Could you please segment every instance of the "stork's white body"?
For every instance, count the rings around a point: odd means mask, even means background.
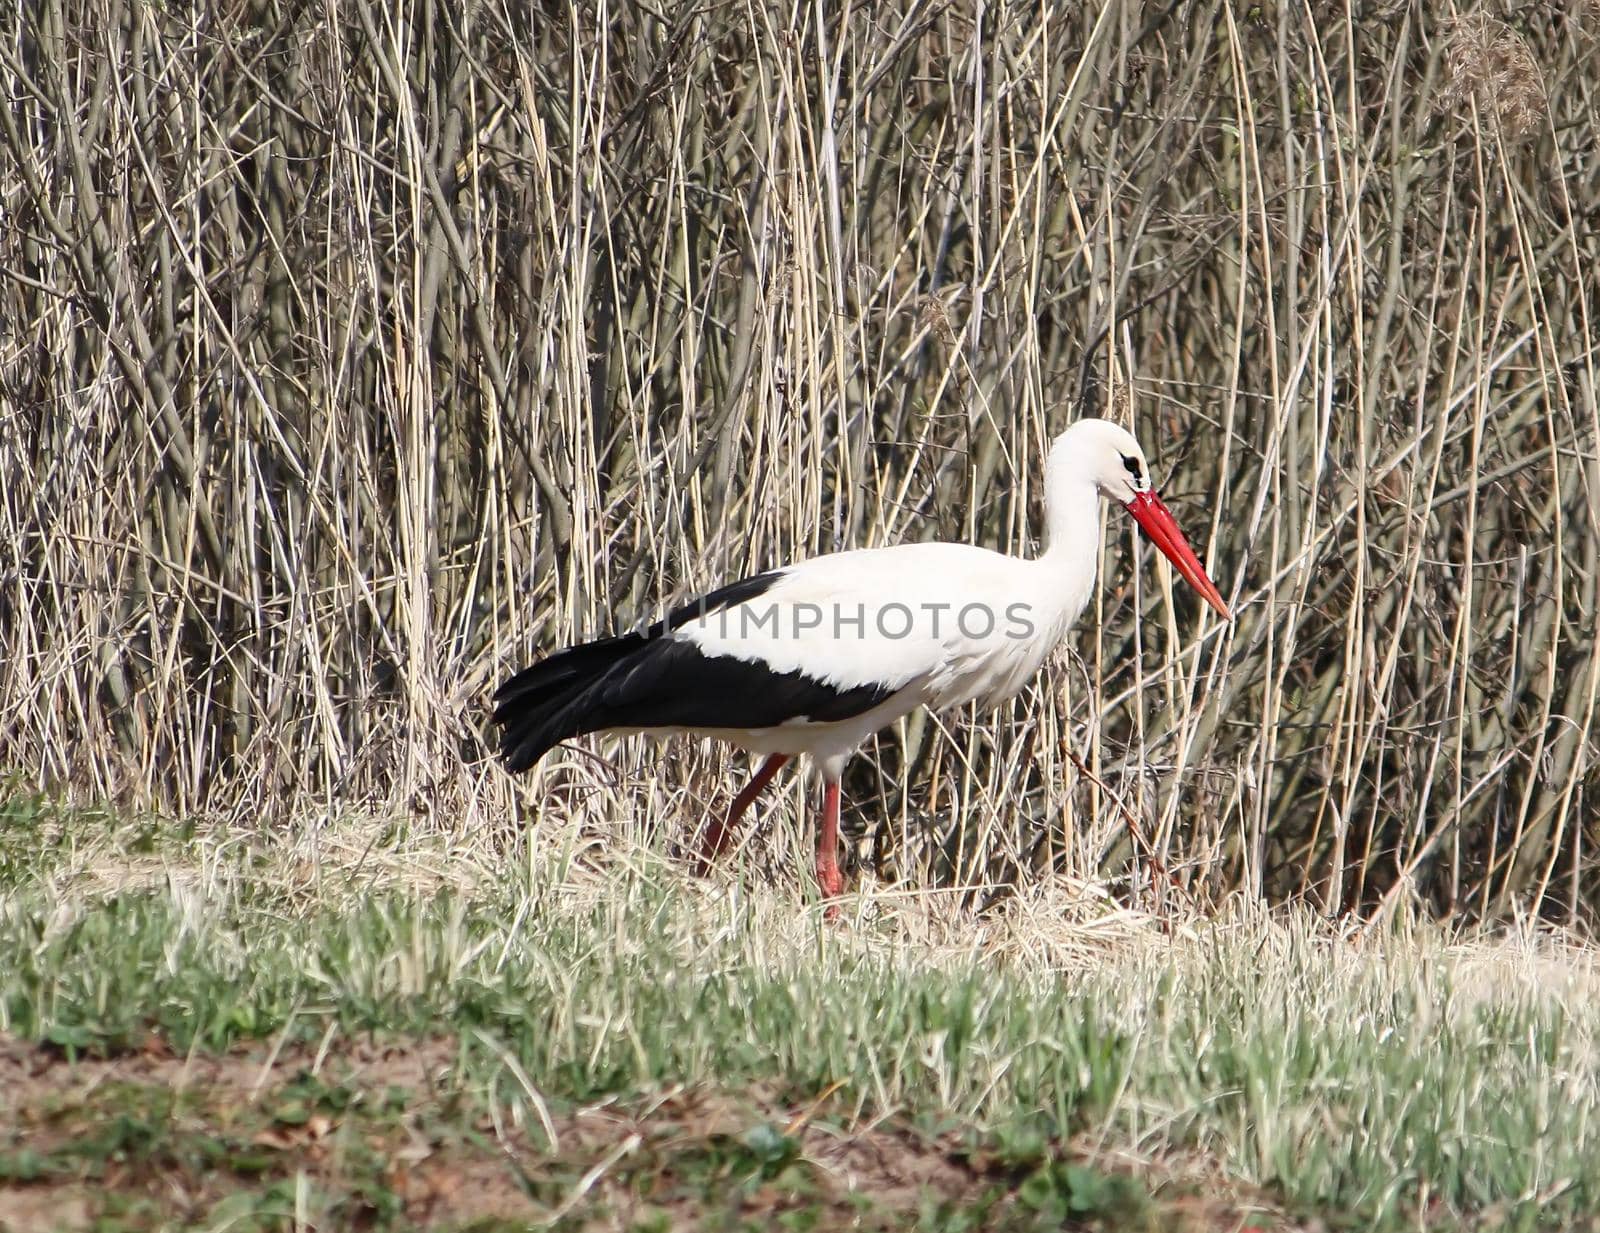
[[[1057,646],[1092,594],[1099,546],[1099,517],[1103,496],[1121,500],[1213,607],[1226,616],[1227,608],[1149,483],[1143,453],[1129,432],[1105,421],[1085,419],[1056,439],[1046,464],[1046,550],[1033,559],[1019,559],[965,544],[925,543],[844,552],[801,562],[718,591],[642,634],[575,646],[527,669],[501,687],[496,719],[506,726],[503,753],[512,770],[528,767],[554,743],[588,731],[690,733],[724,740],[767,758],[728,816],[707,830],[706,853],[714,857],[753,796],[787,758],[804,753],[816,763],[827,787],[818,874],[825,891],[835,894],[842,883],[833,860],[840,772],[867,737],[920,706],[997,705],[1022,690]]]
[[[826,777],[836,778],[845,761],[868,737],[921,705],[941,710],[975,701],[986,707],[999,705],[1025,687],[1060,641],[1085,600],[1089,586],[1048,556],[1026,561],[966,545],[926,543],[840,553],[794,565],[763,595],[680,626],[667,635],[691,643],[705,656],[737,658],[779,673],[798,671],[819,683],[841,689],[872,685],[893,691],[879,705],[848,719],[822,723],[800,715],[778,726],[760,729],[692,728],[756,753],[811,756]]]

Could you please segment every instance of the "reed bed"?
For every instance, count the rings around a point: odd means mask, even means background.
[[[1596,839],[1597,331],[1600,254],[1600,10],[1591,5],[1189,3],[543,3],[11,0],[0,32],[0,765],[56,791],[169,813],[286,822],[372,809],[474,840],[522,823],[664,845],[721,802],[735,767],[713,749],[586,742],[515,785],[493,766],[485,703],[496,679],[540,650],[601,633],[728,577],[841,547],[947,537],[1025,553],[1037,543],[1040,456],[1051,436],[1081,413],[1121,417],[1152,447],[1161,484],[1238,614],[1223,626],[1170,584],[1120,515],[1107,520],[1103,593],[1050,673],[1005,713],[915,719],[877,740],[845,785],[861,874],[966,887],[979,902],[1043,877],[1117,881],[1187,899],[1304,898],[1328,913],[1588,917]],[[786,869],[807,800],[792,784],[750,860]],[[1173,879],[1147,878],[1133,817]]]

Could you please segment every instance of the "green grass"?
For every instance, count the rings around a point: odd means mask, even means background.
[[[1531,941],[1460,947],[1423,933],[1352,942],[1309,920],[1238,915],[1163,931],[1134,916],[1064,920],[1046,898],[976,919],[939,904],[887,897],[832,926],[803,898],[728,883],[697,884],[648,854],[626,853],[600,870],[520,844],[458,852],[457,867],[499,869],[474,888],[444,880],[407,890],[397,856],[448,875],[452,858],[444,839],[392,831],[384,851],[351,842],[351,863],[305,861],[307,836],[265,837],[61,812],[35,803],[8,807],[0,827],[0,1030],[59,1070],[103,1066],[109,1079],[82,1099],[63,1081],[10,1111],[0,1147],[0,1191],[104,1181],[115,1158],[129,1177],[224,1175],[235,1188],[197,1187],[211,1204],[244,1204],[264,1228],[293,1218],[294,1203],[392,1228],[424,1220],[393,1180],[391,1154],[408,1136],[510,1175],[528,1210],[581,1228],[603,1210],[669,1221],[683,1203],[761,1228],[768,1217],[827,1228],[847,1201],[863,1227],[1042,1228],[1105,1220],[1108,1227],[1178,1227],[1204,1195],[1335,1228],[1571,1227],[1600,1209],[1599,1085],[1592,956]],[[886,1205],[844,1183],[815,1153],[867,1127],[913,1158],[959,1168],[960,1184],[913,1186]],[[429,1079],[393,1085],[349,1069],[353,1050],[427,1048]],[[282,1168],[275,1138],[315,1119],[340,1158]],[[125,1227],[156,1227],[171,1215],[154,1188],[110,1186]],[[230,1059],[250,1081],[173,1091],[175,1069],[200,1057]],[[116,850],[146,834],[125,887],[107,878]],[[671,1119],[661,1109],[703,1096],[736,1112]],[[599,1138],[572,1130],[599,1107],[623,1119]]]

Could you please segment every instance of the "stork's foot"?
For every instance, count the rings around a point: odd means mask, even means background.
[[[723,819],[717,818],[708,823],[697,850],[689,857],[689,869],[694,876],[705,877],[709,875],[713,864],[729,846],[727,827]]]
[[[708,822],[701,840],[699,855],[691,862],[691,871],[697,876],[708,876],[712,864],[730,847],[744,814],[770,780],[788,759],[788,755],[776,754],[768,757],[732,803],[725,817],[714,817]]]
[[[736,803],[726,817],[713,817],[707,823],[696,852],[690,857],[689,870],[697,877],[709,876],[715,863],[735,846],[736,829],[748,804]]]
[[[818,888],[823,900],[823,919],[830,924],[838,924],[842,916],[841,898],[845,889],[845,882],[836,862],[824,862],[819,852],[817,875]]]
[[[825,788],[823,814],[817,852],[816,873],[819,889],[825,899],[836,900],[844,891],[844,880],[838,865],[839,788],[837,783],[826,783]],[[825,919],[836,920],[838,916],[838,905],[831,902],[825,913]]]

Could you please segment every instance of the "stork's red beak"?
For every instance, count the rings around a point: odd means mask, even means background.
[[[1127,503],[1127,508],[1143,530],[1179,572],[1225,620],[1232,618],[1220,593],[1207,574],[1179,528],[1171,512],[1153,490],[1145,490]]]

